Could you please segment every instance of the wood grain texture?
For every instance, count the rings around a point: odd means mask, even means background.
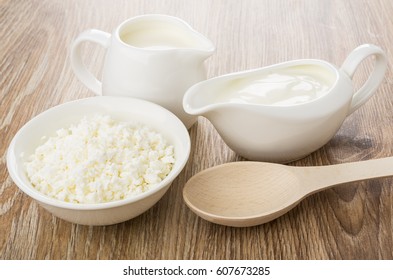
[[[35,115],[57,104],[94,95],[77,80],[70,67],[69,48],[74,38],[85,29],[95,28],[110,32],[125,19],[147,13],[164,13],[182,18],[216,44],[216,52],[206,63],[209,77],[300,58],[314,58],[323,59],[340,66],[349,52],[360,44],[371,43],[382,46],[391,62],[393,49],[393,2],[389,0],[331,0],[213,0],[183,1],[179,0],[87,1],[67,0],[0,0],[0,259],[393,259],[393,178],[377,179],[334,188],[307,198],[288,214],[267,224],[248,228],[230,228],[209,223],[199,218],[188,209],[182,198],[182,190],[186,181],[193,175],[206,168],[231,161],[243,160],[227,147],[209,121],[201,117],[191,129],[192,151],[188,164],[167,193],[153,208],[135,219],[114,226],[92,227],[71,224],[54,217],[17,189],[7,174],[5,155],[8,145],[19,128]],[[393,156],[393,74],[389,63],[387,75],[374,97],[357,111],[348,117],[335,137],[324,147],[305,158],[290,164],[301,166],[326,165],[389,156]],[[105,51],[94,45],[86,45],[84,51],[88,67],[99,75]],[[371,69],[371,61],[366,61],[355,75],[355,85],[359,86]]]

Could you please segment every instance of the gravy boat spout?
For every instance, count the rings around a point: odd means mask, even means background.
[[[347,116],[364,104],[374,93],[384,77],[387,63],[385,54],[380,48],[373,45],[362,45],[351,52],[340,69],[323,60],[305,59],[290,61],[252,70],[228,74],[200,82],[189,88],[183,98],[183,107],[187,114],[205,117],[212,123],[227,145],[234,151],[247,159],[274,162],[289,162],[303,157],[316,150],[328,142],[336,133]],[[358,91],[354,92],[352,85],[352,77],[358,66],[364,59],[371,55],[375,56],[375,65],[370,77]]]

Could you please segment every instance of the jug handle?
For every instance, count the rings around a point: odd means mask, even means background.
[[[374,68],[366,82],[363,85],[356,93],[354,93],[348,115],[352,114],[355,111],[367,101],[371,97],[378,87],[382,81],[384,77],[386,71],[387,65],[387,59],[385,54],[383,50],[376,46],[371,44],[365,44],[358,47],[351,52],[343,63],[341,70],[343,71],[352,79],[355,72],[357,68],[364,59],[371,55],[375,56]]]
[[[91,90],[98,95],[102,95],[102,83],[88,70],[86,66],[83,62],[81,54],[81,49],[82,43],[86,42],[90,42],[97,43],[106,49],[108,48],[110,41],[111,34],[104,32],[100,30],[93,29],[89,29],[81,33],[74,41],[71,48],[71,65],[75,74],[82,83]]]

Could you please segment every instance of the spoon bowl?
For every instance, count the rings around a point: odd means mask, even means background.
[[[257,162],[236,162],[224,164],[207,169],[193,176],[186,184],[183,191],[183,195],[185,202],[191,210],[204,219],[214,223],[229,226],[240,227],[253,226],[265,223],[275,219],[288,212],[307,196],[327,188],[343,183],[393,175],[393,161],[393,157],[367,161],[315,167],[297,167],[271,163]]]
[[[276,218],[284,211],[289,210],[294,207],[299,199],[305,193],[302,189],[298,178],[291,170],[284,165],[254,162],[243,162],[239,163],[231,163],[214,167],[203,171],[189,180],[184,190],[184,198],[187,205],[197,214],[209,221],[232,226],[240,226],[251,223],[254,224],[264,223]],[[221,190],[220,186],[224,186]],[[260,213],[264,213],[262,217]]]

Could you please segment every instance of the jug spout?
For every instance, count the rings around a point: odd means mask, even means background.
[[[192,47],[189,48],[179,49],[177,51],[172,53],[172,55],[167,55],[172,59],[176,59],[176,61],[181,61],[190,69],[197,69],[201,67],[205,67],[203,65],[206,59],[207,59],[214,53],[215,49],[216,48],[212,45],[203,44],[201,43],[200,45],[196,45]],[[202,80],[203,80],[207,79],[204,76]]]
[[[195,36],[195,41],[191,47],[197,57],[203,58],[203,60],[207,58],[213,54],[215,50],[215,47],[213,43],[207,38],[198,32],[192,29],[191,29]]]
[[[181,50],[183,48],[193,52],[194,52],[195,56],[203,60],[207,59],[210,56],[214,53],[215,47],[212,41],[197,31],[190,25],[186,22],[178,18],[170,17],[174,24],[171,28],[180,28],[174,32],[172,37],[177,40],[181,39],[182,43],[178,46]],[[176,23],[179,24],[175,27]]]
[[[179,46],[178,50],[184,54],[184,57],[188,57],[192,61],[199,62],[203,62],[213,54],[215,50],[215,47],[211,40],[210,40],[203,35],[192,28],[192,27],[188,26],[189,32],[183,39],[189,43],[182,45],[184,46]]]

